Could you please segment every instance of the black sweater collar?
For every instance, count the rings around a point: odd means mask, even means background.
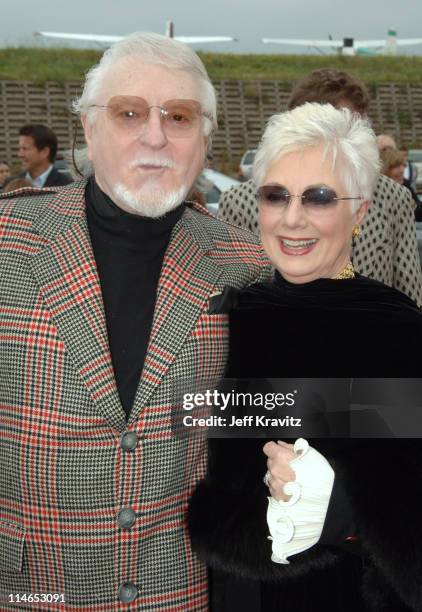
[[[114,246],[120,244],[130,248],[138,247],[168,239],[169,234],[182,215],[185,207],[184,203],[160,218],[156,219],[130,213],[123,210],[116,205],[107,194],[102,191],[97,184],[94,177],[91,177],[87,183],[86,194],[87,203],[96,225],[109,234]]]

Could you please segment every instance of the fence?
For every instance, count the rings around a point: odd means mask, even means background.
[[[223,80],[214,82],[219,96],[219,129],[214,138],[213,151],[215,160],[235,165],[245,150],[256,146],[268,118],[275,112],[284,111],[293,83],[276,81],[245,81]],[[50,126],[58,136],[60,148],[64,149],[72,147],[74,126],[78,123],[69,110],[72,100],[80,93],[80,83],[70,82],[63,85],[51,82],[40,85],[26,81],[0,81],[0,159],[5,159],[11,163],[17,163],[16,151],[19,128],[26,123],[44,123]],[[413,147],[422,146],[422,85],[386,83],[372,86],[372,100],[369,112],[375,131],[394,135],[398,143]],[[79,127],[80,139],[83,133]]]

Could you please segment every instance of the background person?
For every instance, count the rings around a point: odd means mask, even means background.
[[[422,490],[420,441],[320,439],[291,443],[270,441],[262,448],[262,439],[209,439],[209,472],[192,497],[189,518],[192,542],[195,552],[214,569],[213,612],[245,611],[352,612],[393,610],[397,612],[421,610],[419,501]],[[356,273],[350,259],[351,243],[364,219],[380,169],[375,137],[367,122],[346,109],[336,110],[332,105],[305,104],[270,119],[255,159],[253,175],[257,187],[262,244],[276,270],[274,281],[257,284],[236,293],[237,303],[230,314],[230,350],[227,378],[335,378],[350,383],[350,378],[418,376],[418,366],[412,354],[422,342],[422,315],[412,300],[399,291]],[[261,478],[268,467],[266,479],[271,495],[267,509],[267,489]],[[413,491],[408,499],[394,489],[398,482],[401,491]],[[271,540],[265,518],[267,511]]]
[[[32,187],[32,182],[24,178],[16,178],[18,179],[13,179],[7,182],[7,183],[3,190],[3,193],[8,193],[15,190],[20,189],[24,187]]]
[[[393,136],[389,134],[381,134],[377,135],[376,140],[379,151],[381,151],[385,148],[390,147],[390,148],[397,149],[397,145],[395,140]]]
[[[29,124],[22,127],[19,131],[19,135],[18,156],[21,162],[23,173],[17,178],[25,178],[31,182],[33,186],[38,188],[67,185],[73,181],[72,177],[69,174],[57,171],[53,165],[56,158],[58,143],[55,133],[47,126],[40,124]]]
[[[388,177],[402,185],[410,191],[413,201],[415,220],[420,221],[422,217],[422,205],[417,194],[412,176],[413,172],[413,167],[411,162],[407,160],[408,150],[398,150],[395,140],[391,135],[382,134],[377,136],[377,144],[379,149],[382,162],[382,174]]]
[[[352,248],[352,260],[355,267],[360,273],[398,289],[413,299],[420,308],[422,304],[422,274],[417,245],[413,202],[409,191],[387,177],[380,175],[376,185],[370,208],[363,224],[361,234],[355,238]],[[306,102],[330,103],[336,107],[346,107],[363,116],[367,115],[370,99],[368,91],[362,82],[348,73],[333,69],[319,69],[310,73],[298,82],[294,88],[288,103],[288,108],[292,109]],[[221,196],[218,214],[220,218],[259,234],[258,223],[258,208],[255,196],[256,190],[252,180],[225,191]]]
[[[10,176],[11,174],[9,164],[5,161],[0,160],[0,190],[2,189],[5,183]]]
[[[405,157],[404,153],[390,146],[380,149],[380,157],[382,164],[381,173],[402,185],[404,179]]]

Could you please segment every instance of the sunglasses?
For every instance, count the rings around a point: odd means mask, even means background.
[[[334,190],[328,187],[322,186],[311,187],[305,190],[302,195],[291,195],[285,187],[278,185],[264,185],[259,188],[256,195],[258,202],[277,207],[287,207],[291,202],[294,197],[300,198],[305,209],[315,211],[327,210],[332,207],[340,200],[361,200],[361,197],[339,197]]]
[[[112,125],[121,132],[131,134],[140,132],[148,121],[151,109],[155,108],[159,109],[162,126],[167,136],[174,137],[188,137],[197,127],[202,116],[206,117],[212,121],[211,116],[203,111],[199,102],[189,99],[174,99],[164,102],[162,106],[150,104],[142,97],[121,95],[112,97],[105,106],[97,105],[90,106],[107,110],[107,117]]]

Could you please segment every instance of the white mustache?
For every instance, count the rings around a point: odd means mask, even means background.
[[[174,168],[174,165],[173,161],[166,158],[161,158],[150,156],[152,157],[145,157],[139,158],[135,160],[130,164],[130,168],[135,168],[141,166],[153,166],[167,168]]]

